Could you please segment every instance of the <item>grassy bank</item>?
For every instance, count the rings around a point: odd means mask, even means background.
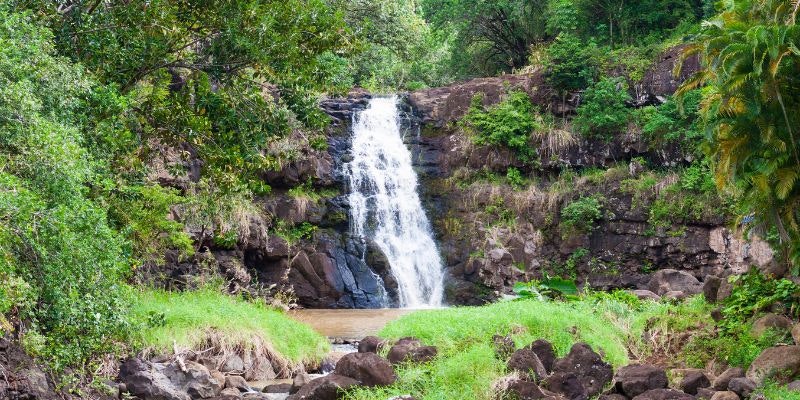
[[[573,302],[543,302],[532,300],[497,303],[481,307],[469,307],[422,311],[407,315],[389,324],[381,333],[381,337],[394,339],[406,336],[416,336],[426,344],[438,346],[440,356],[429,364],[405,366],[398,369],[399,381],[391,387],[378,389],[358,389],[348,394],[348,399],[385,399],[396,395],[410,394],[420,399],[432,400],[461,398],[478,399],[494,399],[491,387],[494,380],[506,374],[505,363],[494,355],[492,336],[496,334],[512,336],[518,348],[542,337],[552,342],[559,356],[565,355],[573,344],[580,341],[586,342],[603,355],[605,360],[617,367],[627,364],[631,353],[642,357],[649,356],[647,347],[640,341],[645,327],[662,331],[683,329],[697,322],[698,316],[708,311],[708,305],[698,297],[682,305],[674,305],[652,302],[640,302],[623,295],[595,294]]]
[[[183,349],[207,349],[210,345],[220,350],[254,350],[267,353],[272,357],[277,357],[288,364],[313,363],[322,358],[330,349],[326,339],[308,327],[291,319],[283,313],[261,304],[226,295],[214,289],[207,288],[196,291],[182,292],[150,291],[138,291],[133,309],[136,318],[142,321],[145,327],[139,334],[141,345],[146,351],[158,353],[172,353],[174,345]]]

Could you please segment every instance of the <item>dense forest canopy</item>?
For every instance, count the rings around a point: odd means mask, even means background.
[[[268,195],[271,189],[261,178],[264,171],[275,170],[307,149],[325,150],[328,118],[318,107],[319,98],[361,87],[378,92],[406,91],[439,86],[474,77],[538,72],[559,95],[582,94],[575,115],[557,117],[533,106],[524,94],[512,92],[500,106],[486,110],[477,99],[461,126],[475,136],[475,143],[507,147],[532,169],[532,134],[553,134],[567,142],[575,136],[610,141],[632,122],[653,140],[673,141],[693,155],[679,184],[696,195],[689,209],[721,193],[748,227],[769,240],[796,272],[800,262],[800,39],[797,1],[623,0],[130,0],[7,0],[0,8],[0,331],[21,327],[26,348],[60,371],[70,368],[78,375],[93,372],[102,353],[124,352],[140,323],[129,316],[133,271],[145,264],[159,264],[168,248],[190,257],[208,241],[236,242],[254,197]],[[628,89],[664,50],[680,44],[701,57],[702,71],[662,104],[633,109]],[[183,158],[200,160],[198,177],[177,187],[161,185],[148,173],[147,159],[168,147],[180,149]],[[515,168],[507,176],[516,186],[528,183]],[[314,227],[294,227],[291,234],[301,238]],[[598,215],[595,198],[582,204]]]

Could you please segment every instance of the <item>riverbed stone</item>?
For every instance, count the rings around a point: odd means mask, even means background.
[[[740,400],[740,397],[735,392],[731,391],[718,391],[709,399],[712,400]]]
[[[377,353],[384,344],[384,340],[375,336],[365,336],[358,344],[358,352],[363,353]]]
[[[311,381],[310,376],[304,371],[298,371],[293,378],[293,379],[289,393],[292,394],[296,393],[303,387]]]
[[[334,373],[343,376],[355,379],[363,385],[372,387],[377,386],[385,386],[390,385],[396,381],[397,377],[391,363],[387,360],[374,353],[351,353],[342,357],[336,365]]]
[[[731,379],[728,386],[728,390],[734,392],[742,398],[748,398],[753,391],[757,387],[756,383],[752,380],[748,378],[744,377]]]
[[[242,392],[246,392],[250,390],[250,387],[242,376],[230,375],[225,378],[225,388],[231,388],[236,389]]]
[[[304,386],[296,393],[289,396],[286,400],[337,400],[342,398],[342,391],[351,387],[359,385],[357,380],[333,373],[313,380]]]
[[[686,373],[680,383],[678,387],[686,393],[695,395],[698,393],[698,389],[703,388],[708,388],[711,384],[710,380],[706,374],[704,370],[691,370]]]

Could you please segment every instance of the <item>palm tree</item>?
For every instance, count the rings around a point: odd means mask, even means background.
[[[705,85],[701,109],[709,142],[709,154],[713,158],[717,185],[726,190],[732,190],[741,196],[742,215],[754,214],[760,226],[777,228],[786,260],[800,267],[800,225],[797,220],[800,209],[800,157],[797,140],[800,136],[800,30],[796,23],[800,0],[746,0],[727,3],[727,10],[705,23],[697,41],[685,51],[684,58],[699,53],[704,68],[700,73],[685,83],[678,94]]]

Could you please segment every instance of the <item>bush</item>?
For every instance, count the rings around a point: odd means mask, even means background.
[[[95,161],[83,146],[80,106],[93,84],[79,69],[65,60],[54,56],[50,33],[32,23],[28,15],[7,13],[0,7],[0,76],[0,218],[0,305],[4,314],[9,312],[25,326],[24,341],[30,350],[47,361],[58,372],[69,366],[87,370],[99,354],[116,351],[118,340],[126,339],[129,329],[127,318],[127,292],[124,280],[129,268],[126,252],[127,243],[108,223],[104,206],[89,197],[86,183],[96,179]]]
[[[573,122],[576,127],[585,137],[609,140],[628,123],[630,112],[625,103],[630,100],[627,90],[627,85],[624,80],[616,78],[603,78],[584,92],[581,103],[577,110],[577,115]]]
[[[480,145],[498,145],[507,147],[513,150],[519,159],[525,162],[531,161],[535,152],[531,145],[531,135],[535,130],[543,128],[542,124],[535,108],[527,94],[521,91],[511,91],[502,102],[487,108],[483,106],[481,93],[474,96],[470,107],[463,121],[462,125],[473,131],[473,141]]]
[[[594,229],[597,221],[603,218],[602,208],[602,204],[597,196],[590,196],[580,198],[567,204],[561,211],[562,223],[568,227],[583,232],[588,232]]]

